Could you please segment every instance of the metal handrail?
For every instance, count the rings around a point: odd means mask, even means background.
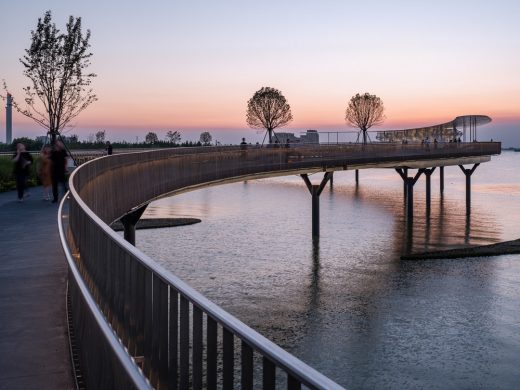
[[[95,324],[99,329],[104,339],[97,342],[106,343],[121,366],[134,387],[140,389],[150,389],[152,388],[148,380],[143,376],[141,371],[134,361],[129,355],[114,331],[110,326],[105,317],[92,296],[79,271],[70,249],[63,225],[64,211],[63,213],[64,206],[68,201],[68,192],[60,203],[58,211],[58,227],[59,235],[67,262],[69,270],[69,283],[74,281],[77,291],[75,291],[85,303],[95,320]],[[111,375],[115,374],[112,371]]]
[[[91,218],[96,222],[103,231],[129,253],[133,255],[136,260],[158,275],[165,281],[176,288],[176,290],[227,328],[278,365],[291,373],[307,385],[317,388],[332,389],[342,389],[342,387],[293,356],[224,310],[174,275],[137,248],[126,241],[98,217],[80,198],[73,186],[69,190],[77,200],[79,205],[90,214]],[[60,230],[60,237],[65,243],[63,236]]]
[[[69,180],[71,197],[70,208],[72,240],[79,245],[78,269],[71,276],[84,279],[83,288],[89,288],[92,300],[87,302],[88,307],[94,301],[130,353],[143,363],[143,371],[153,386],[163,387],[168,381],[180,379],[181,387],[188,384],[189,331],[193,330],[193,387],[200,387],[203,375],[201,370],[202,314],[206,315],[209,330],[217,323],[223,327],[224,385],[233,383],[233,336],[243,341],[242,369],[252,373],[252,350],[258,353],[264,358],[264,380],[273,380],[274,366],[282,369],[288,374],[288,384],[306,385],[311,388],[342,388],[335,383],[265,338],[209,300],[126,241],[106,224],[137,206],[166,193],[180,191],[220,179],[253,177],[259,173],[285,173],[297,170],[323,170],[373,161],[405,162],[410,159],[447,158],[490,155],[500,153],[500,143],[451,146],[443,150],[433,150],[432,156],[416,145],[369,145],[313,146],[284,149],[280,148],[243,150],[237,147],[194,148],[163,150],[104,157],[86,163],[74,172]],[[120,187],[132,179],[136,184],[139,174],[152,188],[146,187],[130,199],[128,191]],[[188,304],[192,304],[191,330],[190,325]],[[210,356],[210,337],[208,332],[207,348]],[[180,376],[176,364],[179,356]],[[126,202],[118,202],[122,197],[128,198]],[[246,374],[245,383],[252,383]],[[90,205],[82,196],[83,191]],[[188,173],[181,170],[192,169]]]

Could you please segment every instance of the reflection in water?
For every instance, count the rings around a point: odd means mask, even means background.
[[[309,314],[311,315],[314,308],[316,309],[319,298],[319,294],[320,288],[319,284],[320,272],[320,257],[319,238],[313,237],[312,244],[312,259],[311,257],[312,265],[310,279],[309,298]]]
[[[341,384],[352,388],[432,388],[513,387],[520,376],[511,362],[520,360],[520,307],[520,263],[517,256],[480,259],[404,262],[398,260],[403,252],[447,249],[466,245],[485,244],[520,237],[520,228],[512,215],[520,214],[520,195],[473,191],[471,219],[465,216],[464,176],[455,168],[445,170],[446,194],[440,197],[432,179],[432,199],[429,219],[426,212],[423,180],[415,185],[413,229],[408,229],[404,216],[402,180],[392,171],[378,170],[363,171],[363,180],[357,187],[350,172],[335,174],[334,187],[325,189],[321,197],[321,236],[319,242],[311,239],[311,204],[308,191],[298,176],[215,187],[163,200],[152,205],[155,212],[170,216],[191,216],[201,218],[203,223],[179,228],[137,231],[137,245],[164,266],[243,321]],[[504,166],[487,168],[485,163],[473,179],[475,183],[498,185],[494,173],[514,164],[507,162]]]
[[[466,216],[465,221],[465,229],[464,242],[466,245],[469,244],[471,231],[471,214],[467,213]]]

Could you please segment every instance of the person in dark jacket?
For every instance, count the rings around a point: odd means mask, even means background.
[[[16,180],[16,184],[18,199],[19,202],[22,202],[23,200],[26,187],[26,183],[30,168],[33,162],[32,156],[27,152],[24,144],[18,142],[17,146],[17,150],[15,154],[12,158],[14,162],[14,173]]]
[[[58,202],[59,195],[58,192],[58,185],[61,184],[63,188],[64,194],[66,191],[66,182],[65,175],[67,164],[67,152],[65,151],[63,143],[57,140],[51,153],[52,169],[52,182],[53,198],[52,203]]]

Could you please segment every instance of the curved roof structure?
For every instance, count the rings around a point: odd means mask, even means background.
[[[440,141],[447,141],[463,137],[464,142],[468,136],[468,141],[472,141],[476,140],[477,133],[476,131],[477,127],[491,122],[492,120],[489,116],[483,115],[464,115],[457,117],[451,121],[440,124],[417,128],[378,131],[376,137],[380,141],[385,142],[416,141],[420,141],[426,138],[433,139]]]

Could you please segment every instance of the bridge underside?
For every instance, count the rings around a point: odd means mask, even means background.
[[[338,166],[318,168],[295,169],[272,172],[255,173],[216,180],[189,186],[163,194],[152,200],[156,200],[200,189],[219,185],[228,184],[250,180],[254,180],[295,175],[309,175],[319,173],[351,170],[372,169],[380,168],[383,169],[420,169],[434,167],[456,166],[480,164],[491,160],[491,156],[480,156],[476,157],[448,158],[441,159],[421,160],[411,160],[403,162],[378,162],[358,164],[347,164],[343,166]]]

